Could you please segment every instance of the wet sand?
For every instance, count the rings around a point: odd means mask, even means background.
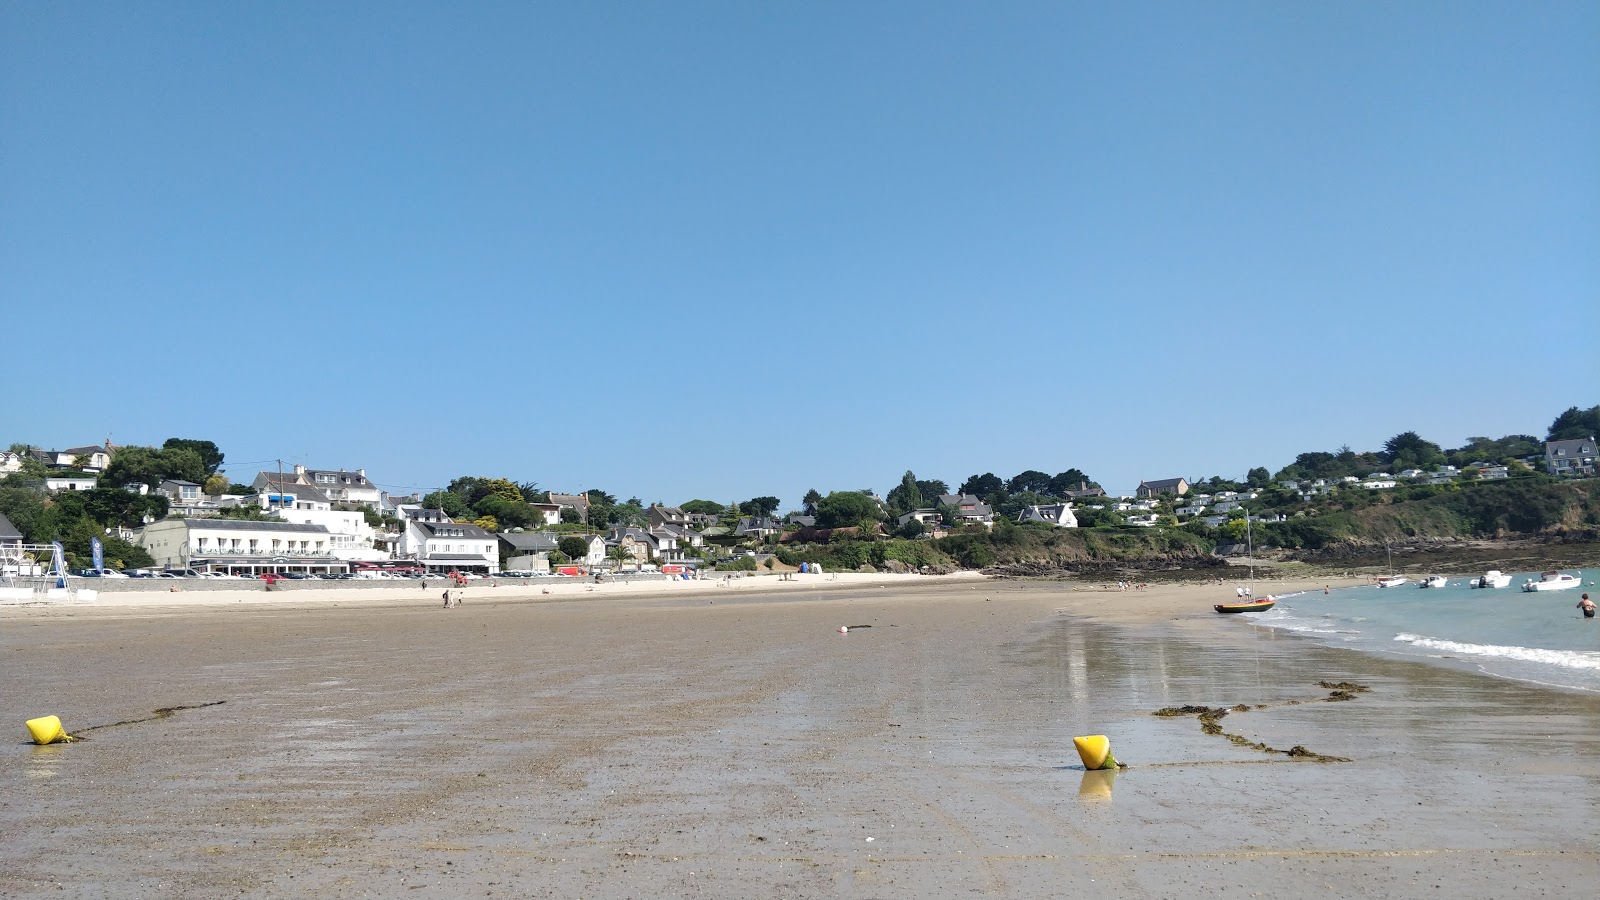
[[[0,774],[0,895],[22,897],[818,897],[1045,896],[1174,897],[1205,894],[1412,897],[1590,896],[1600,877],[1600,699],[1416,664],[1341,653],[1210,613],[1220,588],[1165,586],[1120,594],[1036,582],[928,582],[798,589],[473,597],[455,610],[424,600],[11,610],[0,612],[1,710],[17,729]],[[1186,704],[1257,707],[1221,718],[1220,730],[1277,749],[1299,746],[1350,763],[1299,761],[1204,733],[1195,717],[1156,718],[1154,710]],[[21,720],[54,712],[89,740],[40,748],[22,742]],[[1127,771],[1083,773],[1070,737],[1105,732]],[[1319,681],[1360,683],[1371,690],[1336,703]],[[154,710],[219,702],[162,716]]]

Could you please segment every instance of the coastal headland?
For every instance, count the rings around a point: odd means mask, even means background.
[[[713,584],[467,587],[463,606],[442,610],[438,596],[329,591],[149,594],[133,604],[0,610],[6,689],[0,707],[19,730],[0,772],[0,894],[14,897],[296,896],[819,897],[1261,895],[1412,897],[1585,896],[1600,879],[1600,697],[1318,646],[1209,611],[1231,585],[1158,583],[1124,592],[1102,584],[956,577],[838,575],[790,582],[773,575]],[[1070,739],[1106,733],[1124,771],[1083,772]],[[82,742],[40,747],[21,742],[22,720],[57,713]],[[1324,586],[1320,579],[1269,585],[1278,593]]]

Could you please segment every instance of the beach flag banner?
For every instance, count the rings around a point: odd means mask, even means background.
[[[98,571],[104,568],[103,542],[97,537],[93,537],[91,540],[92,562],[93,568]]]
[[[51,543],[52,551],[52,572],[56,577],[56,588],[66,588],[65,556],[64,548],[58,540]]]

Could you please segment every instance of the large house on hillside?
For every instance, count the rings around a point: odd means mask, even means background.
[[[1597,450],[1596,441],[1593,436],[1574,439],[1553,441],[1545,443],[1545,461],[1548,474],[1558,476],[1591,476],[1597,473]]]
[[[1142,481],[1136,490],[1136,498],[1151,498],[1166,494],[1177,496],[1184,496],[1190,489],[1190,484],[1182,477],[1152,481]]]
[[[994,523],[993,507],[973,495],[965,494],[950,495],[946,494],[938,496],[939,507],[954,508],[956,521],[947,524],[954,525],[980,524],[990,528]]]

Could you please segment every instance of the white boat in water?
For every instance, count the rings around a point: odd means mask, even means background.
[[[1523,591],[1532,592],[1561,590],[1575,588],[1581,584],[1581,580],[1575,576],[1560,572],[1551,571],[1543,573],[1538,581],[1531,579],[1526,580],[1522,587]]]
[[[1448,579],[1444,576],[1435,575],[1424,578],[1419,584],[1419,587],[1426,588],[1442,588],[1448,586]]]
[[[1379,588],[1384,588],[1395,587],[1407,583],[1409,579],[1404,575],[1398,575],[1382,576],[1377,579],[1376,583]]]
[[[1488,570],[1484,575],[1474,581],[1474,587],[1481,588],[1503,588],[1509,586],[1512,580],[1512,576],[1497,570]]]

